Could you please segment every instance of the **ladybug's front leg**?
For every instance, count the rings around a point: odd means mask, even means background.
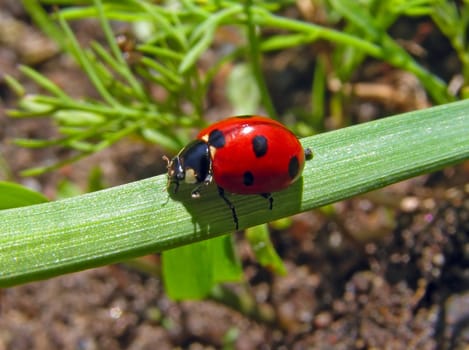
[[[238,219],[235,207],[231,201],[225,196],[225,192],[224,189],[219,186],[218,187],[218,191],[220,196],[225,202],[231,210],[234,223],[235,223],[235,228],[237,231],[239,227],[238,224]]]
[[[212,175],[210,172],[203,181],[202,183],[201,183],[196,187],[192,190],[191,195],[192,198],[199,198],[200,196],[200,190],[202,186],[208,186],[212,181]]]
[[[167,189],[168,188],[169,188],[172,182],[173,183],[175,184],[173,192],[175,195],[178,191],[179,187],[179,181],[168,181]]]
[[[269,209],[272,210],[273,206],[273,198],[271,193],[263,193],[259,195],[261,195],[261,196],[269,201]]]

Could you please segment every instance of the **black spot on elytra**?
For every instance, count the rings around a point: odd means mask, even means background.
[[[225,137],[222,131],[216,129],[211,132],[210,132],[208,141],[209,145],[210,145],[216,148],[220,148],[224,147],[226,142]]]
[[[290,178],[293,179],[298,175],[299,169],[299,162],[297,157],[295,156],[294,156],[290,159],[289,163],[288,168]]]
[[[253,175],[250,171],[246,171],[243,175],[243,183],[245,186],[249,186],[253,185],[254,181],[254,177]]]
[[[261,135],[257,135],[252,139],[251,143],[252,141],[253,150],[257,158],[264,156],[267,152],[268,148],[268,144],[267,139],[265,136]]]

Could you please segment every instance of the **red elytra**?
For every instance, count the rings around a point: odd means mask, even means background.
[[[192,192],[192,197],[199,197],[201,187],[215,181],[221,197],[231,209],[236,228],[238,228],[238,219],[234,206],[225,195],[225,191],[238,194],[258,194],[269,200],[271,210],[273,201],[271,193],[285,189],[300,177],[305,163],[305,157],[309,157],[312,153],[309,149],[305,151],[294,134],[282,124],[269,118],[258,116],[239,116],[225,119],[204,129],[198,134],[197,139],[188,144],[170,161],[166,158],[168,162],[168,184],[176,183],[175,193],[181,181],[197,185]]]
[[[223,120],[208,127],[200,132],[197,137],[210,145],[213,178],[216,184],[231,193],[244,194],[260,194],[276,192],[286,188],[300,176],[304,166],[305,155],[302,147],[295,135],[282,124],[269,118],[254,116],[252,117],[236,117]],[[224,139],[224,146],[220,147],[217,142]],[[222,136],[215,136],[216,131],[221,131]]]

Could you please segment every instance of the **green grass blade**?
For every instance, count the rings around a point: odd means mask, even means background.
[[[96,68],[93,62],[89,57],[84,49],[80,45],[78,41],[70,27],[66,21],[61,14],[62,13],[57,13],[58,19],[68,43],[68,50],[78,62],[98,92],[105,101],[110,105],[116,108],[119,108],[120,104],[109,92],[103,84],[96,72]]]
[[[270,238],[270,232],[266,224],[258,225],[257,226],[251,227],[246,230],[246,237],[250,244],[257,261],[263,266],[276,273],[280,275],[285,275],[287,272],[286,268],[276,251]]]
[[[393,65],[408,71],[416,75],[420,80],[430,95],[439,103],[446,103],[454,100],[454,96],[451,96],[447,90],[446,84],[440,79],[432,74],[421,66],[407,53],[392,40],[387,34],[383,38],[384,42],[379,45],[365,39],[351,35],[347,33],[317,25],[312,23],[303,22],[271,14],[258,8],[255,8],[256,20],[257,25],[265,27],[282,28],[282,29],[303,34],[312,38],[313,41],[319,38],[327,40],[338,45],[350,46],[357,50],[363,51],[363,53],[388,62]]]
[[[20,208],[0,211],[0,287],[9,286],[120,261],[152,252],[162,251],[193,242],[215,237],[232,231],[234,226],[230,212],[219,197],[214,186],[204,189],[200,199],[190,199],[191,186],[183,186],[173,201],[165,191],[166,175],[156,177],[64,200]],[[238,211],[240,228],[245,228],[334,202],[424,173],[433,171],[469,158],[469,99],[420,111],[395,116],[302,139],[303,145],[314,150],[314,158],[308,161],[302,178],[287,190],[274,195],[274,209],[269,211],[264,199],[259,196],[230,196]]]
[[[46,35],[54,40],[61,48],[65,48],[67,44],[65,39],[57,25],[52,21],[45,10],[40,1],[36,0],[22,0],[22,4],[26,10],[33,20],[37,25]]]
[[[56,96],[61,99],[67,100],[70,99],[63,91],[61,88],[40,73],[31,68],[27,66],[22,65],[18,67],[20,71],[37,84],[52,94]]]
[[[212,15],[195,29],[192,35],[193,46],[186,54],[179,67],[179,72],[184,73],[194,66],[197,60],[207,49],[212,43],[217,28],[225,19],[236,16],[241,12],[242,8],[238,6],[232,6]]]
[[[5,209],[14,208],[36,204],[43,203],[48,201],[48,199],[40,193],[34,191],[30,189],[15,183],[0,181],[0,210]]]
[[[107,62],[113,64],[113,68],[126,79],[137,97],[142,101],[149,102],[145,92],[143,88],[131,71],[126,60],[125,60],[116,40],[113,32],[104,12],[102,0],[94,0],[94,4],[98,12],[98,17],[102,28],[107,40],[107,42],[111,50],[112,54],[106,55],[107,51],[103,50],[101,52],[102,56],[108,58]],[[96,44],[95,48],[100,46]],[[112,63],[118,63],[117,65]]]

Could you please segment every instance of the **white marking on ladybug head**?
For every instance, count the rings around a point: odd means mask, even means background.
[[[192,168],[186,168],[185,171],[185,182],[189,184],[194,184],[198,182],[197,177],[197,175],[194,169]]]

